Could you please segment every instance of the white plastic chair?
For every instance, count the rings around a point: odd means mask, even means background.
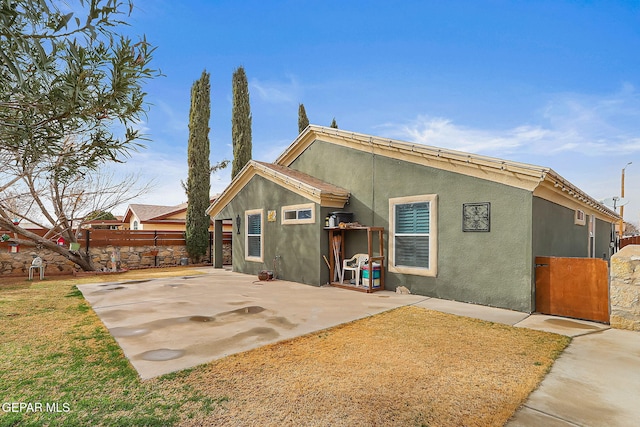
[[[352,258],[344,260],[342,269],[341,273],[340,282],[342,284],[344,280],[344,274],[345,270],[351,271],[352,280],[355,274],[356,286],[359,286],[360,280],[360,273],[362,266],[368,262],[368,254],[355,254]]]
[[[33,280],[33,272],[34,268],[39,270],[40,280],[43,280],[45,267],[43,263],[43,261],[41,257],[38,257],[34,258],[30,267],[29,268],[29,280]]]

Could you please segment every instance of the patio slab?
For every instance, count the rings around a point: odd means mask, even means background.
[[[386,290],[369,294],[329,287],[317,287],[279,280],[260,282],[253,276],[216,269],[207,269],[204,275],[80,285],[79,289],[114,337],[142,379],[146,379],[209,362],[216,359],[335,326],[405,305],[420,303],[427,298],[422,296],[397,294]]]

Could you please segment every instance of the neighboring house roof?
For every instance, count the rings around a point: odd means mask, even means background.
[[[144,222],[158,218],[158,217],[167,215],[176,211],[176,206],[149,205],[147,204],[130,204],[127,209],[123,218],[123,222],[128,222],[130,219],[132,214],[135,214],[141,222]]]
[[[326,201],[333,192],[334,204],[325,206],[342,207],[348,198],[348,191],[331,185],[289,167],[307,148],[317,140],[373,154],[475,177],[530,191],[536,196],[564,205],[587,206],[609,219],[619,219],[618,214],[608,208],[562,177],[551,168],[441,148],[314,125],[309,125],[278,158],[274,164],[250,161],[234,179],[218,199],[207,209],[207,213],[215,217],[254,175],[259,175],[271,180],[311,199],[321,201],[324,188]]]
[[[206,213],[213,216],[220,212],[228,203],[253,177],[257,175],[275,183],[323,206],[342,208],[349,199],[349,192],[343,188],[327,183],[309,175],[284,166],[251,160],[245,166],[232,181],[222,194],[211,204]]]
[[[288,166],[317,139],[327,142],[383,156],[485,179],[528,190],[541,197],[553,201],[564,199],[572,199],[578,204],[583,204],[590,207],[611,219],[619,219],[618,214],[605,206],[565,179],[551,168],[469,153],[368,135],[314,125],[309,125],[275,161],[277,165]]]
[[[157,224],[162,223],[166,223],[185,224],[186,219],[181,217],[175,218],[170,218],[187,211],[187,203],[183,203],[175,206],[154,205],[146,204],[130,204],[122,218],[122,222],[126,223],[130,221],[131,215],[135,214],[140,222]],[[210,203],[216,199],[217,195],[210,199]]]

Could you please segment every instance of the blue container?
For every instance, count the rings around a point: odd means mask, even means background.
[[[377,263],[373,263],[373,279],[379,279],[380,277],[381,266]],[[362,276],[364,279],[368,279],[370,277],[369,273],[368,264],[366,264],[366,265],[362,267]]]
[[[372,287],[375,288],[380,287],[381,265],[378,263],[373,262],[373,282]],[[362,285],[368,288],[370,279],[369,269],[369,265],[367,264],[362,267],[362,275],[363,279],[362,281]]]

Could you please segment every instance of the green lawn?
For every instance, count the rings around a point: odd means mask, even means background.
[[[133,425],[164,426],[174,424],[182,417],[209,411],[215,403],[212,399],[202,396],[190,386],[174,380],[177,375],[142,383],[119,347],[74,285],[91,281],[117,280],[116,275],[104,279],[93,277],[80,279],[50,280],[30,284],[0,285],[0,402],[4,405],[0,410],[0,426],[81,425]],[[31,404],[31,408],[9,407],[9,403]],[[184,274],[184,270],[174,270],[167,274]],[[154,271],[144,276],[160,275],[162,271]]]

